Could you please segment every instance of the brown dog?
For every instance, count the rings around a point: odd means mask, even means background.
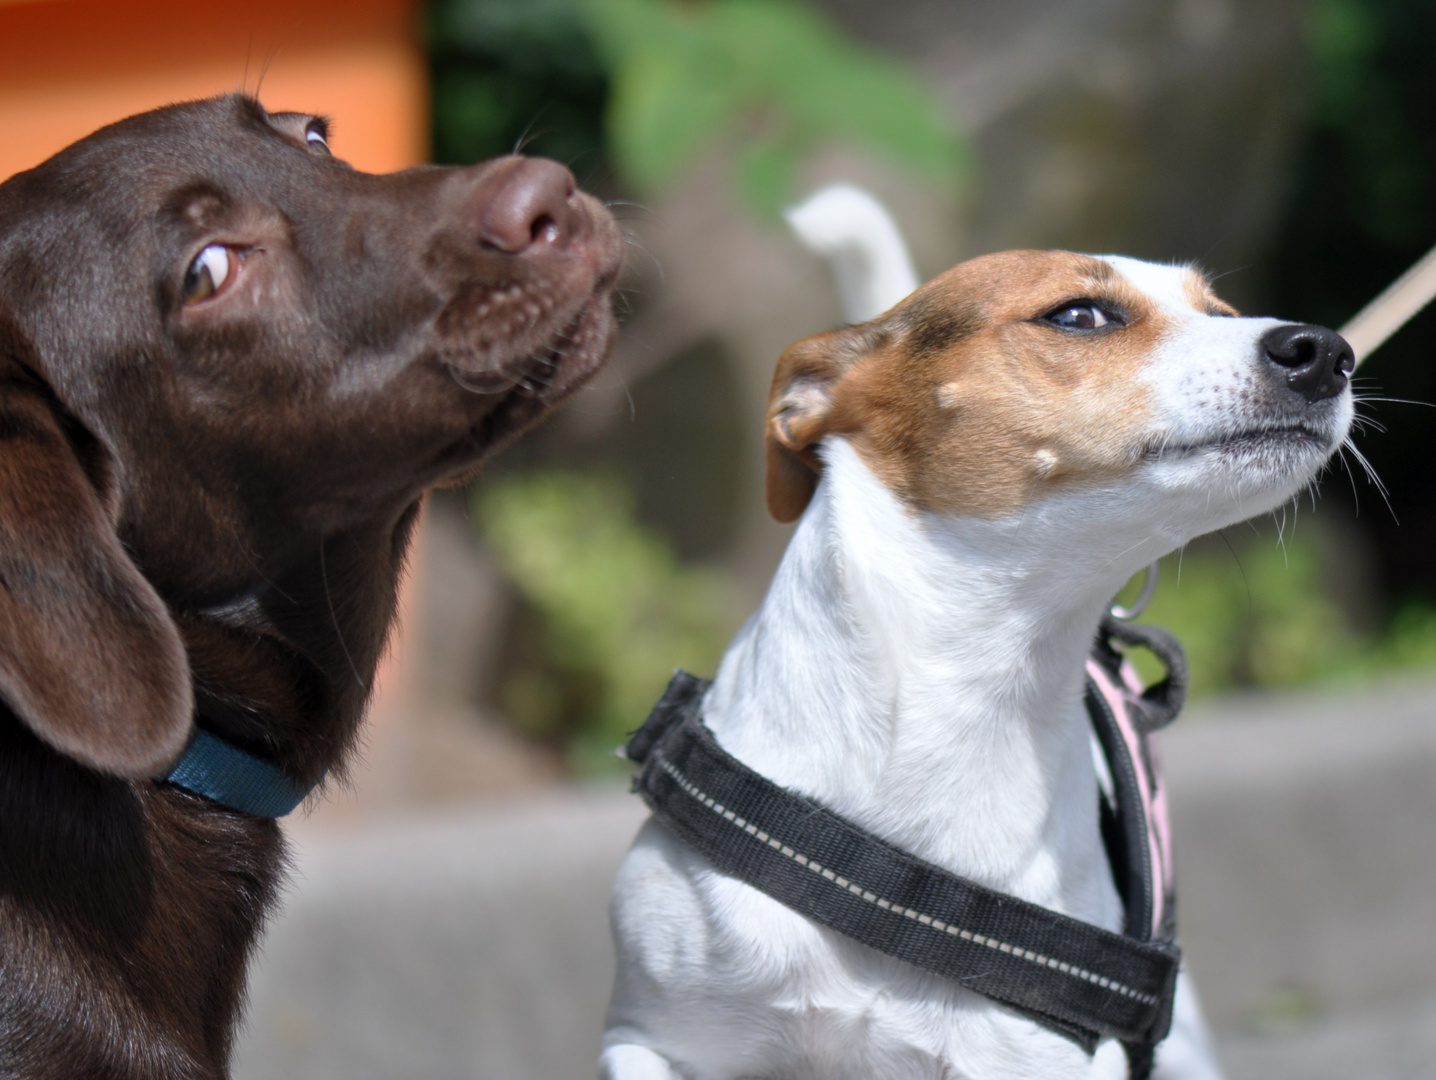
[[[278,826],[160,781],[198,728],[276,767],[301,791],[340,768],[352,745],[394,611],[396,584],[423,489],[464,476],[571,392],[604,361],[614,329],[609,301],[622,246],[613,218],[556,163],[512,157],[471,167],[368,176],[329,156],[324,122],[235,96],[163,109],[110,126],[0,187],[0,1077],[40,1078],[223,1078],[250,951],[275,894],[285,855]]]

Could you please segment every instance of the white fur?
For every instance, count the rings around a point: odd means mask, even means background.
[[[1084,660],[1109,599],[1133,572],[1192,537],[1273,508],[1309,481],[1344,435],[1351,416],[1350,393],[1302,413],[1320,414],[1325,444],[1300,439],[1221,447],[1201,445],[1225,435],[1288,423],[1290,407],[1259,378],[1257,339],[1273,321],[1215,318],[1194,312],[1181,295],[1179,269],[1113,258],[1111,262],[1176,322],[1145,370],[1157,404],[1147,435],[1171,454],[1150,456],[1120,480],[1033,502],[1015,516],[993,520],[915,512],[888,490],[842,437],[824,440],[822,478],[762,605],[731,645],[705,703],[704,719],[724,748],[773,781],[806,795],[913,854],[980,883],[1111,929],[1123,915],[1098,830],[1096,780],[1082,695]],[[619,962],[601,1071],[608,1080],[1002,1078],[1117,1080],[1127,1074],[1121,1047],[1108,1040],[1092,1058],[1071,1042],[959,986],[859,945],[713,869],[704,858],[650,821],[640,833],[614,887],[613,916]],[[1161,1057],[1162,1075],[1193,1079],[1217,1077],[1195,999],[1183,986],[1175,1046]]]
[[[807,248],[828,258],[842,303],[844,319],[852,323],[864,322],[879,315],[914,290],[919,283],[905,240],[888,210],[868,192],[849,184],[834,184],[820,190],[785,213],[786,220]]]

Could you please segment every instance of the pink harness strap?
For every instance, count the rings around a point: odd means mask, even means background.
[[[1123,661],[1119,669],[1120,683],[1096,659],[1088,658],[1086,665],[1087,674],[1111,712],[1126,749],[1136,779],[1135,788],[1146,833],[1145,866],[1138,869],[1149,884],[1151,903],[1150,937],[1156,939],[1165,936],[1164,929],[1173,905],[1174,886],[1170,824],[1166,789],[1154,748],[1147,736],[1138,730],[1134,722],[1132,700],[1140,697],[1144,688],[1131,663]]]
[[[1125,933],[1141,940],[1173,942],[1175,938],[1175,900],[1172,845],[1167,794],[1150,736],[1175,718],[1185,701],[1188,673],[1184,652],[1174,636],[1161,628],[1110,617],[1105,619],[1087,661],[1087,711],[1112,776],[1113,791],[1103,794],[1103,832],[1115,878],[1127,911]],[[1144,647],[1162,661],[1167,670],[1166,678],[1146,688],[1115,644]]]

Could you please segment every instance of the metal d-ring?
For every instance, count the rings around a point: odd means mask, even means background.
[[[1148,565],[1142,588],[1136,600],[1129,606],[1119,605],[1114,601],[1109,610],[1112,617],[1126,622],[1138,618],[1151,601],[1158,583],[1159,562],[1155,561]]]

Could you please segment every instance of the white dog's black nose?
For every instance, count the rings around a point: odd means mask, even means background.
[[[1264,351],[1267,359],[1279,368],[1287,386],[1303,396],[1310,403],[1337,396],[1347,387],[1349,374],[1355,369],[1355,357],[1352,348],[1340,335],[1324,327],[1304,324],[1289,324],[1274,328],[1261,337],[1259,345]]]

